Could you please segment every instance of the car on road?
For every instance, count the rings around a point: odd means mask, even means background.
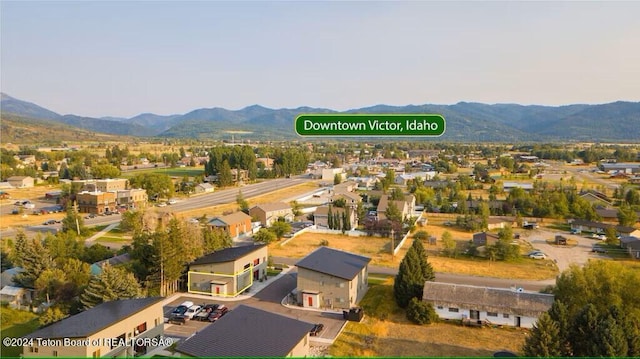
[[[603,247],[598,245],[594,245],[592,248],[592,252],[597,253],[607,253],[607,249]]]
[[[172,205],[177,203],[178,201],[175,199],[171,199],[169,200],[168,200],[167,204]]]
[[[225,305],[220,305],[216,310],[212,311],[208,318],[207,318],[209,322],[214,322],[221,318],[223,316],[229,311],[228,307],[224,306]]]
[[[166,207],[167,205],[167,203],[163,202],[156,204],[157,207]]]
[[[61,222],[51,219],[53,220],[48,220],[43,223],[43,225],[54,225],[58,223],[59,223]]]
[[[601,240],[603,241],[607,239],[606,235],[602,234],[593,233],[592,238]]]
[[[546,255],[544,253],[540,252],[536,253],[529,254],[529,258],[536,259],[546,259]]]
[[[91,213],[93,214],[90,214],[86,216],[85,215],[85,219],[90,219],[98,217],[96,216],[98,215]]]
[[[310,336],[317,336],[321,333],[324,328],[324,325],[320,323],[319,324],[315,324],[313,328],[312,328],[310,332]]]

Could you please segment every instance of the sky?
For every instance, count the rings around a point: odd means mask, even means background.
[[[58,113],[97,117],[109,116],[132,117],[140,113],[181,114],[200,108],[222,107],[233,110],[256,104],[271,108],[319,107],[342,110],[378,105],[453,104],[462,101],[473,102],[554,105],[640,100],[640,2],[432,2],[428,1],[394,2],[322,2],[300,1],[275,2],[71,1],[0,1],[0,90],[13,97],[32,102]]]

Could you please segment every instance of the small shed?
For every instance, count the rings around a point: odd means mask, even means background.
[[[556,235],[555,238],[555,244],[558,245],[567,245],[567,238],[561,235]]]

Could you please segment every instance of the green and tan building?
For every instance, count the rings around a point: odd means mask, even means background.
[[[188,278],[188,292],[191,293],[215,296],[232,297],[239,295],[250,287],[254,281],[264,280],[266,276],[268,249],[266,245],[252,245],[228,248],[213,252],[196,259],[189,265]]]

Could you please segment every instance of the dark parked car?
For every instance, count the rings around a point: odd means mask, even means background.
[[[607,249],[603,247],[595,245],[592,248],[592,252],[597,253],[607,253]]]
[[[188,309],[188,307],[183,305],[180,305],[173,310],[171,314],[173,318],[173,316],[177,316],[184,315]]]
[[[223,316],[229,311],[227,307],[222,305],[221,305],[209,315],[208,319],[210,322],[214,322],[221,318]]]
[[[59,222],[55,220],[49,220],[45,222],[42,224],[47,225],[53,225]]]
[[[188,318],[186,316],[182,315],[174,315],[169,319],[169,323],[181,325],[185,324]]]
[[[319,324],[315,324],[313,328],[311,329],[310,334],[312,336],[318,336],[322,331],[324,327],[324,325],[320,323]]]
[[[194,318],[195,320],[204,321],[208,320],[208,316],[212,315],[210,314],[221,306],[218,304],[205,304],[202,309]]]

